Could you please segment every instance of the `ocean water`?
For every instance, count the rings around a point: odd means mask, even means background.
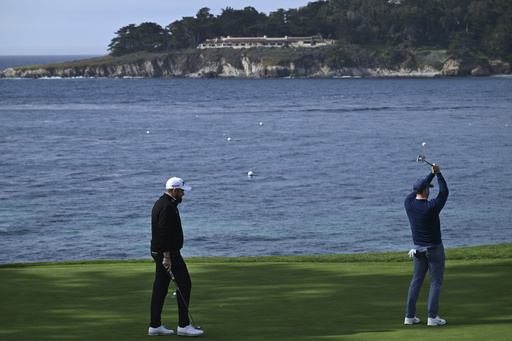
[[[180,207],[185,236],[184,256],[256,256],[408,251],[412,244],[409,225],[402,203],[417,178],[426,177],[430,166],[415,161],[418,154],[425,154],[427,161],[438,163],[451,191],[441,217],[445,248],[512,242],[512,160],[512,79],[507,77],[424,79],[0,79],[0,263],[73,260],[149,258],[151,206],[163,192],[168,177],[181,176],[191,188]],[[0,69],[14,65],[7,57],[1,57]],[[36,57],[23,57],[28,64],[38,64]],[[437,185],[430,194],[436,196]]]

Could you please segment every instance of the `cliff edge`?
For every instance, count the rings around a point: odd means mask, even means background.
[[[311,49],[272,48],[187,50],[160,54],[138,53],[117,57],[108,56],[84,60],[63,63],[10,68],[0,72],[0,78],[102,77],[111,78],[137,77],[144,78],[276,78],[280,77],[311,78],[365,77],[446,77],[469,76],[487,76],[495,74],[510,74],[510,64],[501,60],[477,61],[453,59],[446,55],[446,51],[437,51],[421,52],[408,50],[382,53],[355,47],[346,48],[334,47]]]

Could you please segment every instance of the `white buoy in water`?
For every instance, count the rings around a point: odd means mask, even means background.
[[[254,175],[252,171],[249,171],[248,174],[249,177],[252,177]]]
[[[229,141],[231,141],[231,138],[229,137],[226,139]]]
[[[260,122],[259,125],[262,126],[263,124],[263,122]]]
[[[423,141],[422,146],[426,146],[427,144],[428,143],[424,142]]]

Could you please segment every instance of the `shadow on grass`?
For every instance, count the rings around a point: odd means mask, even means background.
[[[425,324],[404,327],[403,321],[407,291],[412,273],[412,263],[255,263],[207,264],[188,264],[193,283],[192,299],[190,308],[196,322],[204,327],[205,333],[203,338],[221,340],[244,340],[387,339],[398,340],[416,338],[420,330],[427,329]],[[0,308],[0,339],[5,340],[35,339],[96,340],[116,340],[139,339],[146,336],[149,319],[149,305],[154,269],[151,263],[120,264],[111,264],[23,267],[0,268],[0,290],[3,299]],[[508,293],[511,276],[511,260],[480,262],[448,262],[441,300],[441,316],[447,319],[450,328],[440,328],[445,336],[456,335],[468,324],[481,326],[483,336],[488,335],[490,328],[497,338],[509,330],[511,297]],[[168,328],[176,329],[177,313],[175,298],[169,296],[164,307],[163,322]],[[418,316],[426,323],[426,299],[429,284],[426,280],[418,305]],[[472,335],[480,335],[476,329]]]
[[[133,336],[133,331],[126,327],[137,321],[145,322],[147,313],[141,314],[142,307],[149,307],[146,288],[151,285],[143,274],[119,270],[127,267],[115,269],[107,265],[95,266],[80,265],[78,266],[57,266],[1,269],[0,274],[0,290],[2,294],[2,304],[0,308],[0,339],[5,340],[35,339],[39,340],[54,339],[89,339],[107,339],[107,335],[115,336],[111,339]]]
[[[412,264],[377,264],[330,265],[320,264],[264,264],[248,267],[238,274],[233,267],[214,266],[214,270],[206,271],[201,267],[200,281],[196,280],[196,286],[208,286],[210,294],[201,301],[213,303],[209,310],[226,322],[218,332],[229,331],[229,323],[235,315],[238,324],[244,324],[244,336],[250,336],[282,340],[295,338],[308,339],[328,338],[371,333],[404,333],[403,323],[407,290],[412,274]],[[445,284],[441,302],[441,311],[444,311],[448,320],[453,316],[453,323],[458,324],[460,315],[462,321],[471,321],[473,310],[485,311],[485,321],[492,323],[507,316],[508,305],[492,303],[486,295],[497,295],[497,300],[508,287],[506,277],[510,278],[509,268],[501,264],[493,266],[486,265],[467,267],[448,264]],[[427,316],[426,305],[429,283],[427,279],[418,303],[418,314],[426,322]],[[245,287],[232,286],[241,281],[248,283]],[[466,292],[460,293],[461,286],[468,287]],[[237,335],[223,334],[235,340]],[[405,329],[405,334],[411,335],[411,329]],[[465,312],[459,311],[462,305]]]

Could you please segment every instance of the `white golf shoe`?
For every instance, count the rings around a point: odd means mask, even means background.
[[[149,327],[148,334],[150,336],[160,336],[173,335],[175,331],[166,329],[163,325],[162,325],[157,328]]]
[[[420,319],[415,316],[412,318],[408,318],[406,317],[404,321],[404,324],[407,325],[417,324],[420,323]]]
[[[445,325],[446,323],[446,321],[438,316],[434,317],[436,318],[430,318],[429,316],[427,324],[429,326],[436,326]]]
[[[201,330],[195,328],[191,325],[189,324],[188,326],[184,327],[183,328],[178,326],[177,331],[177,335],[184,336],[189,336],[194,337],[203,335],[204,332]]]

